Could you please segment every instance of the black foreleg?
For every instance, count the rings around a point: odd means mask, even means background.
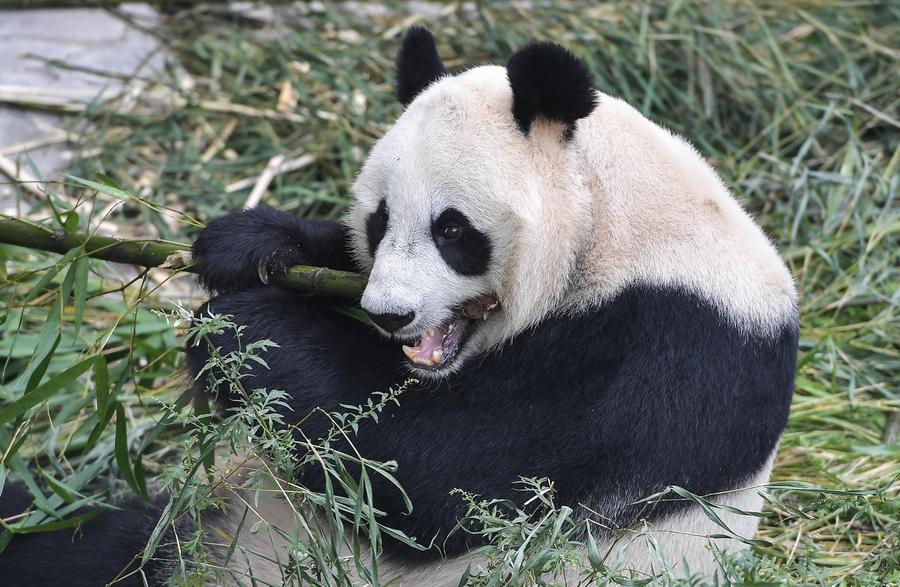
[[[356,269],[350,250],[350,242],[347,228],[337,221],[314,219],[301,219],[266,206],[261,206],[245,211],[232,213],[212,221],[199,235],[193,247],[195,269],[201,282],[207,289],[219,292],[228,292],[259,287],[268,280],[269,276],[278,274],[295,265],[304,264],[351,271]]]
[[[362,404],[372,392],[383,391],[408,378],[402,368],[402,357],[397,344],[391,344],[377,335],[371,327],[325,303],[312,300],[278,288],[261,288],[224,295],[213,299],[198,310],[198,316],[209,312],[231,316],[231,321],[244,327],[239,341],[232,330],[209,336],[203,341],[191,341],[187,349],[188,369],[195,377],[209,359],[213,348],[222,356],[253,341],[268,340],[278,344],[260,355],[269,367],[264,368],[257,364],[249,364],[240,384],[246,389],[280,390],[289,394],[292,412],[283,415],[288,423],[301,419],[316,407],[331,410],[338,409],[338,404]],[[243,399],[238,397],[228,397],[228,391],[215,390],[221,392],[219,400],[227,404]]]

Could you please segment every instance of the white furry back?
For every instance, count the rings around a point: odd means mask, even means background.
[[[592,303],[608,299],[631,284],[681,286],[715,304],[739,329],[769,334],[794,317],[796,295],[791,276],[768,239],[727,190],[713,170],[686,141],[649,121],[631,106],[620,100],[600,93],[598,108],[587,118],[579,122],[575,139],[584,178],[593,196],[593,238],[585,253],[579,275]]]

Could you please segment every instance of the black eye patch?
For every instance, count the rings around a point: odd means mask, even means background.
[[[476,276],[486,272],[490,263],[492,252],[492,246],[489,238],[483,233],[477,230],[463,213],[453,208],[447,208],[432,224],[431,230],[433,239],[443,259],[454,271],[464,276]]]
[[[368,250],[373,257],[378,246],[386,233],[389,216],[386,200],[382,198],[376,211],[370,214],[366,220],[366,232],[368,243]]]

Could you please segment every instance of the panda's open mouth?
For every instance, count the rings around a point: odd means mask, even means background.
[[[492,312],[499,308],[499,302],[496,296],[486,294],[473,299],[461,305],[454,313],[454,317],[447,322],[427,331],[413,346],[403,345],[402,349],[409,363],[418,369],[439,370],[452,363],[465,341],[469,338],[479,322],[487,320]]]

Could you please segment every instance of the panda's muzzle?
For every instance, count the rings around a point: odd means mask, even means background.
[[[496,296],[486,294],[466,302],[459,307],[451,320],[435,328],[427,330],[414,346],[403,345],[402,349],[409,363],[416,368],[437,371],[450,364],[479,323],[488,319],[491,313],[499,308],[499,302]]]

